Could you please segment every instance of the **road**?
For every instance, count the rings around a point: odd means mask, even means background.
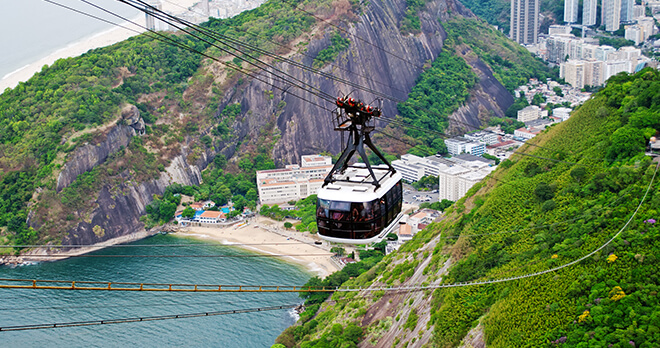
[[[433,203],[438,201],[438,193],[430,191],[416,191],[412,186],[408,185],[404,185],[404,195],[403,193],[404,203],[406,203],[418,205],[425,202]],[[426,201],[424,199],[427,195],[430,199]],[[417,199],[413,197],[417,195]]]

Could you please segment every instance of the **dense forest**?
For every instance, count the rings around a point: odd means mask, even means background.
[[[288,347],[340,347],[328,341],[336,325],[361,327],[362,341],[374,344],[388,336],[394,346],[407,346],[416,342],[429,346],[449,347],[458,345],[465,338],[482,335],[486,345],[494,347],[532,346],[601,347],[655,347],[660,345],[660,307],[657,297],[660,281],[657,259],[660,255],[657,206],[660,202],[660,184],[656,175],[658,163],[644,154],[646,142],[660,130],[660,71],[646,69],[634,75],[620,74],[610,79],[607,86],[577,110],[568,121],[552,127],[531,141],[538,146],[522,148],[525,156],[517,155],[502,163],[491,179],[474,186],[466,196],[447,209],[443,221],[431,225],[398,250],[342,286],[361,286],[445,284],[512,277],[569,265],[555,272],[496,284],[389,294],[382,291],[359,293],[334,293],[331,301],[322,304],[317,314],[301,317],[301,329],[291,328],[280,343]],[[373,317],[373,313],[389,306],[397,310],[388,315]],[[595,250],[599,251],[583,261],[571,264]]]
[[[449,116],[469,99],[471,90],[480,81],[463,56],[458,55],[468,49],[479,59],[489,66],[497,80],[511,93],[520,86],[526,84],[532,77],[544,82],[547,78],[558,79],[558,71],[551,69],[539,59],[535,58],[523,47],[512,42],[502,34],[483,22],[478,20],[457,17],[444,22],[443,26],[447,33],[443,51],[419,77],[406,101],[397,105],[398,115],[404,122],[418,128],[405,130],[407,135],[426,146],[427,152],[444,154],[447,152],[443,139],[432,133],[421,131],[426,129],[441,133],[449,129]],[[511,116],[515,118],[515,111]]]
[[[60,243],[65,231],[82,221],[88,221],[98,190],[106,185],[113,186],[130,179],[140,182],[157,179],[180,151],[182,143],[187,147],[186,160],[193,164],[210,148],[218,149],[237,140],[230,127],[243,112],[240,104],[231,104],[220,110],[222,96],[243,80],[236,71],[202,59],[200,55],[144,34],[109,47],[92,50],[80,57],[61,59],[13,89],[7,89],[0,97],[0,243],[33,244],[38,241]],[[271,157],[272,145],[279,138],[271,123],[260,136],[237,146],[238,155],[230,161],[220,154],[204,177],[206,183],[194,191],[198,199],[214,198],[221,204],[230,198],[254,207],[255,199],[249,190],[256,190],[254,170],[275,168]],[[317,19],[287,3],[271,1],[256,9],[225,20],[213,19],[204,25],[218,32],[280,54],[288,53],[287,44],[312,28]],[[129,145],[110,155],[106,161],[80,176],[71,184],[58,193],[56,189],[58,175],[77,148],[105,142],[109,129],[124,122],[121,113],[124,105],[136,105],[146,125],[146,135],[132,139]],[[226,56],[226,52],[188,35],[164,33],[167,39],[219,58]],[[174,215],[166,197],[156,197],[144,222],[149,226],[167,221]],[[319,58],[319,63],[334,59],[338,50],[346,49],[349,42],[339,36]],[[329,1],[308,3],[308,11],[327,16]],[[232,62],[238,66],[260,54],[249,51],[250,57],[234,58]],[[28,227],[28,215],[37,213]],[[297,49],[305,50],[303,41]],[[13,251],[4,248],[0,253]]]

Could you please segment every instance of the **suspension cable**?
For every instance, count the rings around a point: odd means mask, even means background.
[[[299,306],[298,304],[263,307],[229,310],[206,312],[169,315],[138,317],[84,321],[51,323],[45,324],[20,325],[0,327],[0,332],[9,331],[17,331],[74,327],[90,326],[112,324],[143,322],[180,319],[225,315],[270,311],[295,308]]]

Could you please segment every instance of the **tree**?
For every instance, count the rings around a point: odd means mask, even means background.
[[[559,86],[555,86],[554,88],[553,86],[553,90],[557,96],[562,97],[564,96],[563,92]]]
[[[533,96],[533,98],[531,104],[539,106],[546,101],[546,98],[540,93],[538,93]]]
[[[246,205],[247,203],[246,198],[241,195],[236,195],[232,197],[232,202],[234,206],[234,209],[237,210],[242,211]]]
[[[173,202],[165,201],[164,201],[160,204],[159,209],[159,216],[161,221],[168,221],[172,219],[174,216],[175,211],[176,213],[177,204]]]
[[[187,218],[193,218],[195,215],[195,210],[189,207],[187,207],[183,210],[182,215],[182,217]]]
[[[287,222],[284,223],[284,228],[288,230],[289,229],[293,226],[293,224],[287,221]]]
[[[537,186],[535,190],[535,195],[543,202],[553,198],[554,196],[553,188],[551,186],[544,182],[540,182]]]
[[[645,144],[644,136],[641,130],[629,126],[625,126],[618,129],[610,136],[612,143],[608,149],[607,157],[611,160],[623,159],[631,157],[639,153],[643,152]]]
[[[344,256],[345,254],[345,249],[342,247],[332,247],[330,250],[330,252],[335,254],[339,256]]]
[[[579,183],[581,180],[586,174],[586,169],[583,167],[577,167],[570,172],[570,176],[572,177]]]
[[[255,201],[259,198],[258,197],[256,190],[254,188],[250,188],[247,192],[245,196],[246,199],[250,201]]]

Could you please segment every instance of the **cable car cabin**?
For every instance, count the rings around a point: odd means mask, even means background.
[[[379,188],[375,189],[367,169],[364,165],[358,164],[347,168],[345,172],[336,176],[337,181],[331,183],[319,190],[317,204],[317,223],[319,235],[325,240],[338,243],[367,244],[378,241],[396,228],[398,221],[401,217],[402,195],[401,173],[392,174],[386,166],[373,166],[372,169],[380,184]]]

